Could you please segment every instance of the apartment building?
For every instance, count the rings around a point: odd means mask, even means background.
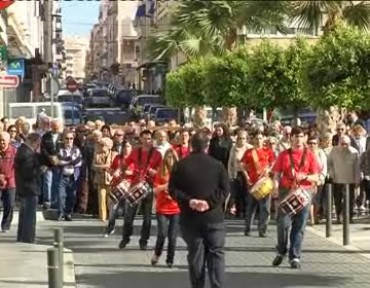
[[[66,77],[70,76],[78,80],[82,80],[86,78],[86,73],[85,68],[86,66],[87,52],[89,48],[89,39],[87,38],[75,36],[76,37],[66,37],[64,41],[65,45],[66,61]]]

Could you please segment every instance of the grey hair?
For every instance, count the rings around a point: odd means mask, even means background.
[[[2,131],[1,133],[0,131],[0,136],[2,139],[6,141],[10,141],[10,134],[8,132]]]

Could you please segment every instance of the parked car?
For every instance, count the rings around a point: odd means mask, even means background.
[[[112,99],[107,90],[108,89],[93,89],[95,90],[91,90],[87,99],[85,100],[87,105],[88,106],[93,107],[91,106],[107,107],[111,107],[112,105]]]
[[[132,101],[136,93],[135,90],[123,89],[119,90],[118,89],[115,95],[114,98],[115,107],[128,108],[129,108]]]
[[[132,103],[131,101],[130,109],[136,117],[140,117],[141,113],[142,113],[143,107],[146,104],[159,104],[162,102],[160,96],[156,95],[140,95],[138,96],[133,98]]]
[[[156,111],[160,108],[165,108],[165,106],[161,104],[152,104],[150,107],[146,116],[146,120],[150,120],[154,118]]]
[[[153,120],[158,124],[162,124],[171,120],[175,120],[181,122],[179,123],[184,123],[184,116],[181,110],[173,108],[165,107],[158,107],[154,115]],[[179,118],[180,115],[180,120]]]

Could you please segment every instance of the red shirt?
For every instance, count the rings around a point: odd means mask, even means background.
[[[182,159],[186,157],[190,154],[190,146],[186,146],[188,147],[181,145],[174,145],[173,148],[176,152],[180,160],[181,159]]]
[[[15,181],[14,160],[17,150],[16,148],[10,145],[9,145],[8,149],[2,153],[0,153],[0,174],[4,175],[5,176],[6,184],[6,188],[16,188]]]
[[[170,215],[176,214],[180,213],[180,209],[177,202],[169,196],[168,192],[167,190],[163,190],[155,195],[156,203],[155,208],[156,206],[156,212],[161,214]],[[165,184],[169,182],[169,176],[167,176],[163,177],[159,171],[156,175],[154,182],[154,188]]]
[[[264,147],[262,148],[252,148],[247,150],[244,154],[241,160],[241,161],[245,166],[249,177],[252,184],[254,184],[258,181],[261,174],[261,173],[265,172],[265,170],[268,166],[272,164],[275,159],[274,153],[273,152],[270,148]],[[260,172],[258,173],[254,158],[253,157],[253,150],[257,151],[257,156],[259,163],[260,168]]]
[[[292,149],[292,157],[295,176],[297,173],[312,174],[319,174],[320,170],[319,164],[316,157],[312,151],[306,148],[306,153],[305,160],[303,166],[299,169],[304,149]],[[292,189],[294,182],[294,177],[293,173],[290,162],[291,164],[289,153],[290,149],[288,149],[283,151],[279,154],[276,162],[272,170],[276,173],[281,173],[280,187],[288,189]],[[300,185],[307,188],[312,187],[312,183],[309,181],[301,181]]]
[[[145,150],[140,148],[135,148],[130,154],[124,161],[125,167],[132,167],[133,175],[133,180],[132,178],[134,184],[141,180],[147,176],[149,181],[153,181],[155,177],[150,177],[148,173],[147,173],[149,169],[157,170],[161,163],[162,157],[160,153],[156,149],[152,149],[151,157],[148,162],[149,150]],[[141,150],[141,159],[139,159],[139,150]],[[148,165],[145,164],[148,163]]]
[[[117,155],[114,159],[111,165],[111,169],[114,171],[115,171],[120,168],[122,168],[123,164],[125,160],[128,156],[124,157],[123,155]],[[131,175],[126,175],[123,177],[131,183],[133,178],[133,174]],[[130,164],[126,169],[126,170],[131,171],[133,171],[133,164]],[[119,178],[122,179],[123,179],[123,178]]]

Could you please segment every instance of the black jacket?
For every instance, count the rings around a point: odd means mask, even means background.
[[[233,145],[232,140],[229,138],[217,137],[218,136],[211,138],[208,153],[208,154],[223,164],[225,168],[227,168],[229,156],[230,156],[230,151]]]
[[[57,156],[58,153],[63,144],[62,134],[58,134],[58,137],[56,143],[54,144],[51,130],[43,135],[41,142],[41,148],[40,146],[41,152],[41,158],[42,164],[48,166],[48,167],[52,167],[53,165],[50,160],[50,156]]]
[[[173,168],[169,182],[169,192],[172,198],[176,199],[181,209],[180,220],[183,223],[218,223],[224,221],[224,210],[225,202],[229,195],[229,179],[226,170],[221,163],[204,153],[192,153],[187,157],[179,161]],[[202,213],[192,210],[189,206],[190,199],[198,199],[207,201],[210,207],[208,211]]]
[[[14,162],[15,172],[16,192],[19,197],[34,196],[40,195],[41,189],[41,175],[40,154],[36,153],[28,146],[26,144],[22,144],[18,149],[15,158]]]

